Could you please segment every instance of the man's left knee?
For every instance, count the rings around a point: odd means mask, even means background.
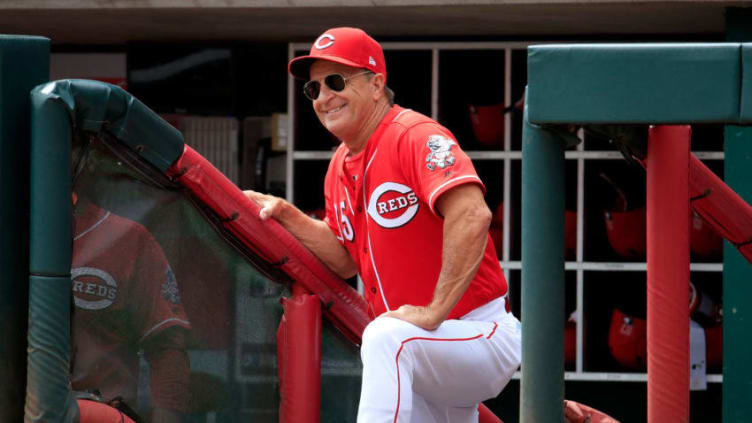
[[[393,350],[399,347],[403,340],[410,337],[405,333],[417,327],[409,323],[396,318],[386,317],[382,317],[376,319],[369,323],[363,333],[361,349],[363,354],[367,354],[375,349],[384,350]]]

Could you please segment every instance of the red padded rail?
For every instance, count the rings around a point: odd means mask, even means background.
[[[752,211],[752,207],[748,204],[695,156],[691,154],[690,161],[689,183],[691,203],[692,208],[706,220],[716,231],[720,235],[736,246],[745,258],[752,264]]]
[[[172,178],[187,188],[223,220],[223,225],[251,250],[270,263],[274,264],[293,279],[305,286],[307,290],[319,297],[323,304],[324,313],[340,331],[352,341],[359,345],[361,334],[370,320],[367,313],[367,306],[364,298],[330,270],[274,219],[263,221],[258,217],[259,207],[245,196],[242,191],[205,159],[189,146],[185,146],[184,154],[165,172]]]
[[[689,162],[689,194],[691,201],[690,206],[710,224],[714,231],[734,245],[747,260],[752,264],[752,207],[717,176],[692,153]],[[649,157],[640,162],[647,169]]]

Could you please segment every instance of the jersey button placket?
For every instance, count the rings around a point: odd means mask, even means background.
[[[371,287],[371,292],[374,294],[376,294],[377,290],[375,287]]]

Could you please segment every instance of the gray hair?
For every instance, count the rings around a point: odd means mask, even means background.
[[[384,88],[384,92],[386,96],[390,106],[393,106],[395,103],[395,93],[392,89],[385,85]],[[367,69],[363,69],[363,70],[369,72],[365,75],[370,79],[376,74],[375,73]]]
[[[393,106],[395,103],[395,93],[392,89],[385,85],[384,90],[384,91],[386,95],[389,102],[390,106]]]

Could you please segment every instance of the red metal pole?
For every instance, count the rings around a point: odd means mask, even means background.
[[[647,190],[647,267],[648,381],[648,423],[689,422],[689,314],[688,310],[689,292],[689,191],[688,184],[691,128],[687,126],[655,126],[650,128],[648,147]]]

